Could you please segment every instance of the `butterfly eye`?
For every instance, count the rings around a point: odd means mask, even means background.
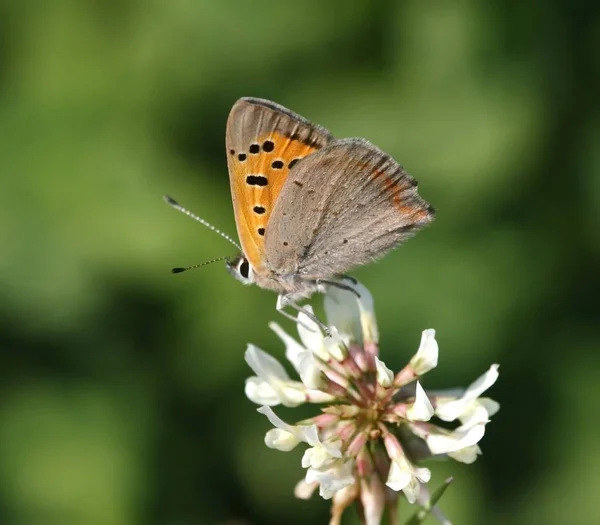
[[[248,260],[244,256],[240,256],[234,260],[228,261],[226,265],[227,269],[232,276],[244,284],[252,284],[254,281],[254,273],[250,265]]]
[[[248,279],[250,270],[249,264],[247,260],[243,259],[239,267],[239,271],[241,276],[246,279]]]

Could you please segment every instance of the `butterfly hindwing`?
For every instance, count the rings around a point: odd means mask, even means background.
[[[401,242],[433,220],[433,208],[417,194],[417,182],[391,157],[364,139],[337,140],[300,162],[286,181],[274,209],[266,236],[265,248],[269,267],[277,274],[299,273],[305,279],[332,278],[384,255]]]
[[[296,163],[319,150],[334,140],[329,132],[285,108],[267,100],[252,98],[242,98],[233,106],[227,122],[226,141],[229,174],[235,218],[239,237],[245,255],[256,273],[265,267],[264,248],[265,234],[273,209],[292,168]]]

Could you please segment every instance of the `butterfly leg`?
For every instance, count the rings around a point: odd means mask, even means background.
[[[276,306],[276,310],[282,315],[286,318],[294,322],[295,323],[299,323],[298,318],[295,316],[285,311],[286,306],[288,306],[288,304],[283,304],[283,301],[281,300],[283,296],[279,295],[278,298]],[[309,327],[305,325],[304,324],[305,328],[312,330],[313,329]]]
[[[323,330],[326,336],[329,337],[331,333],[328,327],[322,322],[310,311],[300,306],[287,295],[281,294],[278,297],[276,307],[277,311],[287,318],[297,323],[299,322],[298,318],[286,312],[284,309],[289,306],[299,312],[303,313]],[[311,331],[314,331],[312,327],[302,324],[305,328]]]
[[[360,294],[351,286],[338,281],[334,281],[319,279],[316,281],[318,285],[324,285],[336,287],[340,289],[348,291],[352,293],[360,300]],[[350,277],[344,276],[343,279],[346,279],[355,284],[357,283],[356,280]]]
[[[295,309],[299,312],[303,312],[322,329],[324,333],[326,338],[332,337],[335,342],[341,347],[345,348],[346,344],[340,336],[336,329],[333,333],[328,326],[323,323],[311,312],[295,303],[296,302],[289,302],[288,305]],[[313,328],[303,324],[304,327],[311,331],[314,331]],[[280,310],[281,313],[287,316],[288,314]],[[288,316],[293,319],[293,316]],[[298,322],[296,318],[296,322]]]

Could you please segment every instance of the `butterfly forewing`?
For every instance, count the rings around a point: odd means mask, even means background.
[[[324,279],[331,278],[382,256],[433,220],[433,208],[417,194],[417,184],[394,159],[363,139],[342,139],[334,142],[300,162],[286,181],[274,209],[266,235],[265,250],[269,268],[279,275],[296,273],[307,279]]]
[[[334,139],[324,128],[312,124],[302,117],[281,106],[267,100],[252,98],[244,98],[237,101],[231,110],[227,124],[226,141],[229,175],[236,223],[241,244],[245,255],[256,273],[265,269],[265,256],[264,243],[267,228],[275,203],[278,199],[290,171],[296,163],[324,147]]]

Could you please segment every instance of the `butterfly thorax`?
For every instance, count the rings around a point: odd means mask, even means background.
[[[296,301],[310,297],[314,293],[318,291],[319,287],[317,283],[313,280],[304,279],[297,273],[292,273],[280,275],[273,272],[267,273],[258,273],[254,275],[255,282],[259,287],[275,291],[276,292],[288,296],[290,300]]]
[[[279,274],[271,270],[262,269],[255,270],[244,255],[240,255],[233,260],[227,261],[226,265],[227,269],[232,276],[244,284],[256,284],[262,288],[272,290],[282,295],[288,296],[288,299],[295,301],[309,297],[320,289],[315,280],[303,278],[299,273],[293,273]]]

